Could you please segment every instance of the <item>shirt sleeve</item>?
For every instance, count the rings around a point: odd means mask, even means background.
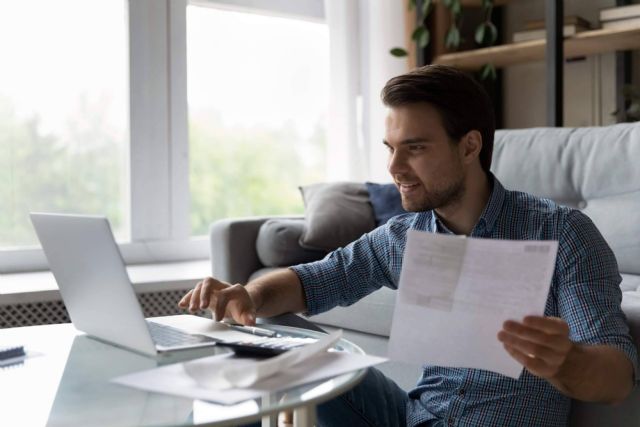
[[[322,260],[310,263],[298,265],[290,268],[298,275],[303,287],[308,316],[324,312],[338,305],[343,306],[351,305],[367,295],[383,286],[396,287],[389,266],[389,259],[392,241],[390,234],[391,222],[364,235],[344,248],[340,248],[330,253]]]
[[[575,342],[594,345],[609,345],[622,351],[632,363],[636,382],[640,381],[638,367],[638,354],[634,343],[630,335],[626,317],[621,308],[622,294],[620,287],[621,279],[614,254],[600,233],[590,219],[580,211],[571,211],[568,215],[561,234],[558,255],[559,274],[558,305],[561,316],[566,320],[570,328],[570,339]]]

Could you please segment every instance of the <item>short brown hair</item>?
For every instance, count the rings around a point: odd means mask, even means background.
[[[456,142],[471,130],[478,130],[482,136],[482,146],[479,158],[483,170],[488,173],[491,165],[495,127],[495,121],[492,103],[487,93],[473,77],[452,67],[439,65],[428,65],[390,79],[382,90],[381,97],[384,104],[389,107],[397,107],[417,103],[428,103],[434,106],[439,112],[442,118],[444,128],[450,138]]]

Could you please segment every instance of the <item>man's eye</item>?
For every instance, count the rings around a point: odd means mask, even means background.
[[[425,148],[424,147],[423,145],[411,145],[409,148],[409,150],[413,152],[421,151]]]

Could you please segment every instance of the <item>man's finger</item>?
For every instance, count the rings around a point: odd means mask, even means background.
[[[249,326],[254,326],[256,322],[255,318],[255,314],[247,312],[244,312],[242,315],[243,324]]]
[[[232,316],[233,320],[247,326],[251,326],[255,325],[255,314],[251,307],[244,303],[245,301],[235,298],[230,300],[227,306],[227,312]]]
[[[216,321],[221,321],[225,317],[226,309],[228,299],[228,293],[224,290],[214,290],[213,293],[216,299],[215,310],[214,316]]]
[[[503,323],[504,331],[537,344],[545,346],[553,349],[562,347],[566,337],[556,334],[549,334],[540,330],[540,329],[530,327],[518,322],[509,320]]]
[[[526,355],[531,355],[539,359],[545,360],[550,363],[556,363],[562,355],[553,349],[518,337],[503,331],[501,331],[498,335],[499,340],[504,343]]]
[[[178,303],[178,306],[184,309],[188,307],[190,299],[193,293],[193,289],[187,292]]]
[[[189,306],[189,311],[193,312],[197,311],[199,308],[200,294],[203,284],[201,281],[194,289],[191,298]]]
[[[569,331],[568,324],[563,319],[556,317],[527,316],[523,320],[523,324],[532,328],[540,330],[546,333],[551,334],[568,335]]]
[[[504,346],[505,350],[516,360],[526,368],[532,373],[536,375],[544,375],[548,368],[547,364],[541,359],[536,358],[521,351],[505,343]]]
[[[210,303],[210,298],[213,291],[227,288],[227,285],[211,277],[207,277],[203,282],[200,297],[200,308],[204,309],[208,307]]]

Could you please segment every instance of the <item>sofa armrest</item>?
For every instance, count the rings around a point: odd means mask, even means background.
[[[212,269],[212,274],[216,279],[228,282],[233,284],[238,283],[245,284],[251,275],[257,270],[264,267],[257,256],[256,247],[256,241],[259,230],[263,223],[272,218],[283,218],[285,217],[250,217],[246,218],[235,218],[218,220],[210,225],[210,242]],[[288,216],[286,218],[304,218],[301,216]]]

